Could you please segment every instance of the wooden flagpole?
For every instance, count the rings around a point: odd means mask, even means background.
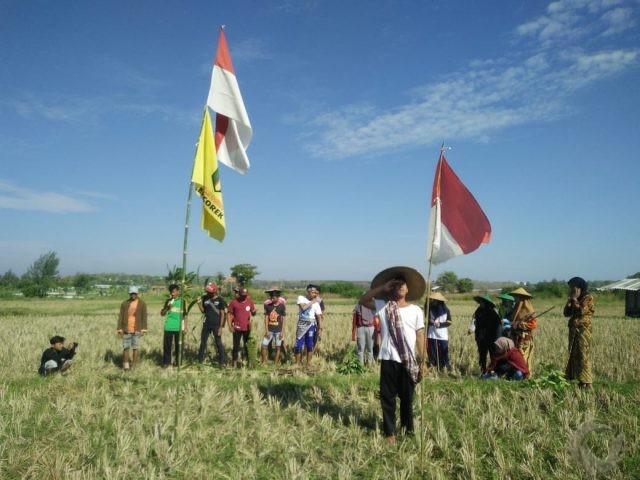
[[[192,166],[192,172],[190,176],[186,209],[183,244],[182,261],[181,298],[181,316],[179,338],[177,357],[176,390],[174,410],[174,427],[172,441],[176,440],[177,434],[177,427],[179,415],[180,382],[179,382],[182,359],[184,339],[184,332],[183,327],[184,323],[185,301],[185,290],[188,247],[188,238],[191,206],[192,202],[193,189],[193,171],[195,167],[195,160]],[[197,152],[198,144],[196,144],[196,154]],[[204,115],[202,123],[204,124]]]
[[[425,302],[426,306],[425,311],[425,341],[427,345],[425,345],[425,353],[422,359],[422,371],[425,371],[426,362],[426,358],[428,354],[428,333],[430,313],[430,307],[429,302],[431,295],[431,283],[433,260],[433,239],[431,242],[429,260],[427,282],[427,294]],[[424,400],[424,381],[422,381],[420,388],[420,423],[421,427],[420,434],[420,458],[421,470],[424,471],[425,461],[425,455],[426,431],[424,419],[424,411],[425,407]],[[440,151],[439,159],[436,168],[436,173],[437,197],[440,197],[440,183],[441,161],[445,145],[443,141]],[[437,378],[439,367],[439,357],[436,373]],[[435,234],[435,225],[429,225],[429,228],[433,228]],[[437,353],[437,344],[436,351]]]

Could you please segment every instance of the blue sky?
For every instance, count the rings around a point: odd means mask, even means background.
[[[242,1],[0,1],[0,219],[0,270],[22,274],[39,255],[53,249],[59,254],[61,273],[92,272],[166,273],[166,265],[181,265],[188,184],[220,26],[225,23],[229,48],[254,133],[248,152],[253,166],[245,177],[224,166],[221,174],[228,235],[222,244],[200,231],[197,198],[191,213],[188,268],[210,275],[240,262],[257,265],[263,279],[329,279],[366,280],[388,265],[410,265],[427,274],[426,243],[430,194],[440,143],[449,144],[448,161],[479,202],[493,225],[492,243],[434,268],[433,277],[447,270],[478,280],[536,281],[580,275],[588,279],[619,279],[640,270],[640,225],[637,214],[640,172],[640,6],[637,0],[483,1],[340,1],[304,0]]]

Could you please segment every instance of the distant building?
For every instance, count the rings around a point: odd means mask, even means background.
[[[640,279],[636,278],[632,278],[630,279],[625,279],[597,288],[598,291],[608,290],[612,291],[619,290],[625,290],[625,316],[634,317],[640,317]]]

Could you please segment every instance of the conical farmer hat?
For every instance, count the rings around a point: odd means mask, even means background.
[[[401,278],[405,280],[409,291],[405,299],[409,301],[414,301],[421,298],[424,294],[426,289],[426,282],[423,276],[416,270],[412,268],[403,266],[394,266],[386,269],[378,273],[371,282],[371,289],[375,288],[385,284],[386,282],[397,278]]]
[[[487,295],[479,296],[474,296],[473,298],[476,302],[481,303],[488,303],[495,307],[495,303],[491,296]]]
[[[520,287],[515,290],[509,293],[512,295],[516,295],[529,298],[533,298],[533,296],[523,288],[521,287]]]
[[[432,292],[430,293],[429,300],[435,300],[445,302],[447,302],[447,299],[441,293],[436,291],[437,292]]]

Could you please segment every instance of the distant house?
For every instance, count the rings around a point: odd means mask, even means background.
[[[640,317],[640,279],[636,278],[632,278],[630,279],[624,279],[598,288],[597,290],[625,290],[625,316],[634,317]]]

